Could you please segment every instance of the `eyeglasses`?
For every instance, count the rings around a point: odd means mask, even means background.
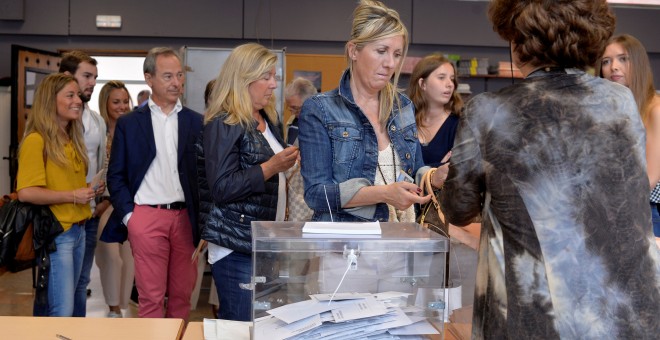
[[[289,110],[293,113],[297,113],[301,111],[301,107],[299,106],[288,106]]]

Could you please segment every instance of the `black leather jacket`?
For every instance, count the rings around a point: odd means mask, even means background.
[[[247,254],[252,253],[251,234],[251,221],[266,221],[275,220],[277,207],[279,180],[277,175],[265,181],[260,165],[271,158],[274,154],[266,139],[256,128],[247,130],[239,125],[225,125],[223,115],[211,121],[204,126],[201,143],[197,144],[198,154],[198,167],[200,191],[200,216],[201,238],[220,246]],[[280,130],[280,126],[269,121],[265,113],[261,112],[273,134],[281,145],[285,147]]]
[[[33,270],[33,286],[36,290],[33,308],[33,316],[48,316],[48,282],[50,267],[50,253],[56,250],[54,239],[64,230],[48,206],[20,202],[19,200],[13,200],[2,207],[2,224],[13,230],[2,230],[2,265],[8,264],[16,253],[16,247],[30,224],[33,224],[33,242],[36,258],[36,276]]]

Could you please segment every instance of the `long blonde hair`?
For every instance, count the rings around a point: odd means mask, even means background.
[[[260,44],[248,43],[236,47],[231,53],[223,65],[214,85],[209,107],[205,114],[204,122],[205,124],[217,117],[226,114],[224,122],[229,125],[240,125],[247,130],[256,127],[253,115],[253,105],[248,88],[251,83],[258,80],[275,66],[277,62],[277,56]],[[277,122],[277,115],[274,96],[272,96],[264,110],[271,122]]]
[[[37,87],[32,108],[27,118],[26,126],[24,136],[30,135],[28,134],[35,132],[41,135],[44,141],[45,155],[47,159],[61,166],[66,166],[70,165],[65,153],[64,146],[69,142],[59,133],[60,129],[57,120],[57,94],[67,85],[72,82],[77,82],[73,76],[60,73],[54,73],[45,77]],[[81,119],[77,119],[69,122],[65,130],[68,137],[73,145],[75,151],[83,162],[86,169],[88,165],[88,158],[84,142],[83,133],[83,127]]]
[[[403,62],[407,54],[408,46],[408,32],[396,11],[387,7],[379,1],[367,0],[361,0],[359,4],[354,11],[351,34],[351,38],[347,43],[345,47],[345,53],[351,74],[353,76],[353,62],[349,55],[349,44],[355,44],[355,49],[360,50],[366,45],[377,40],[399,36],[403,36],[403,52],[401,60],[395,71],[392,82],[387,84],[380,92],[379,99],[379,119],[382,123],[387,121],[395,103],[400,108],[401,103],[398,94],[399,91],[397,86]]]

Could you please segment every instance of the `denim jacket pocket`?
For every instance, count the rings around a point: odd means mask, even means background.
[[[329,124],[329,133],[332,145],[334,163],[347,163],[357,158],[358,154],[358,150],[363,138],[362,135],[361,130],[352,125],[337,125]]]
[[[402,131],[402,134],[406,142],[416,142],[418,139],[418,133],[415,125],[409,125],[411,126],[404,127]]]

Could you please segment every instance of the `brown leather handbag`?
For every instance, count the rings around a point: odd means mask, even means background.
[[[421,206],[420,213],[417,222],[421,225],[445,237],[449,238],[449,229],[444,215],[440,208],[440,207],[437,197],[440,191],[434,191],[430,181],[435,168],[432,168],[423,175],[421,183],[422,193],[423,196],[431,194],[431,200],[427,203]]]

